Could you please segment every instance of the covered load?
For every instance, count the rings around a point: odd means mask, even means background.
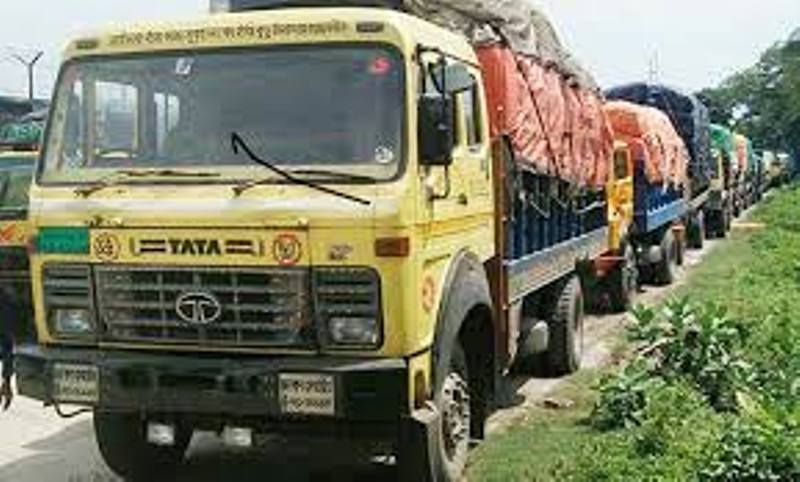
[[[698,195],[707,190],[710,184],[710,179],[716,175],[716,167],[710,152],[710,123],[708,109],[694,96],[666,86],[646,83],[634,83],[610,89],[606,92],[607,98],[615,100],[624,100],[657,108],[667,115],[684,141],[688,150],[690,158],[688,174],[692,184],[692,195]]]
[[[664,113],[657,109],[624,101],[612,101],[605,104],[605,110],[609,118],[616,139],[627,143],[631,150],[635,162],[642,162],[646,179],[653,184],[666,184],[677,187],[684,187],[687,181],[686,168],[688,161],[688,153],[682,139],[675,130],[669,119]]]
[[[561,44],[552,26],[543,14],[529,2],[524,0],[497,1],[407,0],[406,5],[410,11],[444,27],[460,31],[467,36],[476,47],[485,82],[492,133],[495,139],[508,139],[518,166],[538,174],[559,178],[579,187],[602,188],[607,183],[613,148],[613,135],[602,107],[603,99],[593,78],[583,70]]]
[[[602,108],[602,94],[593,78],[562,45],[553,27],[541,11],[527,0],[212,0],[213,10],[234,11],[291,7],[375,6],[401,10],[448,29],[462,33],[475,46],[483,72],[487,92],[492,133],[495,140],[508,139],[519,168],[539,174],[559,178],[577,187],[602,188],[607,182],[613,147],[611,131]]]
[[[720,173],[717,178],[724,179],[727,184],[731,177],[735,178],[738,171],[738,165],[736,162],[736,153],[735,138],[733,132],[729,129],[721,125],[715,124],[710,124],[710,131],[712,148],[721,156],[724,172]]]

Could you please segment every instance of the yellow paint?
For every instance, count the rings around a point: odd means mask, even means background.
[[[614,165],[611,170],[612,175],[607,188],[609,231],[609,249],[615,251],[619,250],[623,241],[627,237],[629,229],[633,222],[634,212],[633,160],[627,144],[620,142],[615,142]]]
[[[155,53],[159,51],[254,47],[283,44],[380,43],[395,45],[404,55],[406,70],[406,168],[402,177],[392,182],[374,185],[339,185],[340,190],[371,201],[371,206],[363,206],[300,186],[270,185],[254,187],[237,199],[231,193],[231,185],[117,186],[93,193],[87,200],[75,195],[73,188],[35,185],[31,191],[33,231],[43,226],[90,226],[92,252],[87,255],[36,254],[31,261],[38,337],[45,344],[66,343],[52,338],[45,323],[42,290],[42,265],[52,262],[103,263],[186,266],[277,266],[272,247],[277,237],[288,233],[297,238],[302,250],[295,264],[299,266],[373,266],[381,276],[385,344],[377,351],[353,351],[350,355],[368,357],[411,357],[409,374],[411,395],[415,373],[421,371],[430,384],[430,350],[447,273],[458,253],[469,252],[484,262],[494,256],[494,206],[488,119],[485,108],[478,114],[480,134],[474,145],[467,145],[467,121],[461,108],[456,118],[461,142],[453,152],[455,161],[449,171],[451,193],[447,199],[432,201],[431,194],[444,192],[447,180],[444,168],[420,168],[417,161],[416,102],[421,89],[416,49],[420,45],[432,46],[468,63],[477,80],[479,96],[484,97],[475,53],[464,38],[414,17],[386,9],[317,8],[282,10],[210,16],[192,22],[148,25],[118,29],[71,43],[66,52],[66,59]],[[374,253],[375,239],[383,237],[409,237],[412,254],[406,258],[379,258]],[[159,244],[204,243],[203,255],[176,248],[158,253],[141,251],[142,240]],[[232,254],[224,251],[226,241],[242,239],[254,247],[252,252]],[[424,279],[433,279],[433,306],[427,311],[422,299]],[[376,33],[359,33],[355,26],[360,22],[381,22],[385,29]],[[103,343],[103,347],[162,350],[162,346]],[[106,245],[110,237],[118,241],[119,251],[111,256],[98,246]],[[309,355],[292,350],[273,349],[256,353]],[[206,349],[221,352],[251,352],[255,350],[228,348]],[[181,347],[182,351],[199,351],[192,347]],[[208,248],[210,241],[223,248]]]

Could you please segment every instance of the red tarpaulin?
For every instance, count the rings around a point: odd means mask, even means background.
[[[605,109],[617,140],[625,142],[631,147],[635,161],[644,163],[646,178],[653,183],[666,183],[674,185],[685,185],[687,178],[688,152],[684,143],[666,114],[657,109],[623,101],[614,101],[605,103]]]
[[[499,43],[477,47],[477,52],[482,68],[490,111],[489,113],[493,137],[506,136],[510,141],[519,166],[541,174],[557,177],[576,185],[600,188],[607,183],[613,146],[612,132],[602,107],[603,103],[599,93],[579,85],[553,66],[546,66],[533,58],[518,54]]]

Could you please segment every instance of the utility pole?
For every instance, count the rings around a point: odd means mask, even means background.
[[[34,99],[34,68],[37,62],[40,60],[44,53],[43,51],[38,51],[34,56],[28,59],[19,54],[13,53],[11,55],[24,66],[26,67],[28,75],[28,93],[29,101],[31,101],[31,108],[33,111],[33,106],[32,102]]]
[[[660,67],[659,56],[658,51],[654,51],[652,56],[649,60],[648,65],[648,78],[651,83],[656,83],[659,81],[660,73]]]

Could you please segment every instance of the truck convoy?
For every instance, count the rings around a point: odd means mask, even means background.
[[[639,267],[668,283],[680,258],[685,224],[699,232],[690,244],[702,244],[703,213],[710,185],[707,115],[695,99],[663,89],[655,91],[673,107],[657,110],[621,104],[618,113],[635,131],[613,133],[600,88],[560,44],[551,24],[526,1],[380,0],[214,0],[210,17],[193,21],[124,27],[71,42],[61,67],[40,160],[30,191],[31,273],[37,343],[18,348],[19,392],[50,405],[82,405],[92,410],[98,448],[111,469],[130,480],[168,474],[181,463],[194,429],[215,430],[232,446],[250,446],[261,432],[350,440],[378,453],[396,455],[402,481],[458,481],[463,473],[470,441],[483,438],[485,419],[501,400],[503,379],[511,371],[544,370],[558,376],[579,368],[583,346],[584,289],[599,266],[618,282],[617,305],[627,305],[637,286]],[[657,153],[651,132],[668,148]]]
[[[580,273],[608,248],[606,187],[613,141],[597,85],[561,47],[550,24],[526,2],[394,2],[352,1],[349,8],[320,6],[331,2],[285,1],[234,1],[216,8],[226,11],[198,21],[123,28],[71,42],[59,77],[41,159],[31,190],[32,276],[38,343],[18,349],[19,392],[52,405],[75,404],[91,407],[99,450],[112,470],[129,479],[167,473],[181,462],[194,429],[216,429],[229,444],[247,446],[258,433],[307,434],[368,442],[369,449],[396,454],[403,480],[460,480],[470,440],[482,438],[485,418],[499,399],[501,377],[513,366],[521,370],[543,367],[555,375],[575,371],[581,362],[584,302]]]

